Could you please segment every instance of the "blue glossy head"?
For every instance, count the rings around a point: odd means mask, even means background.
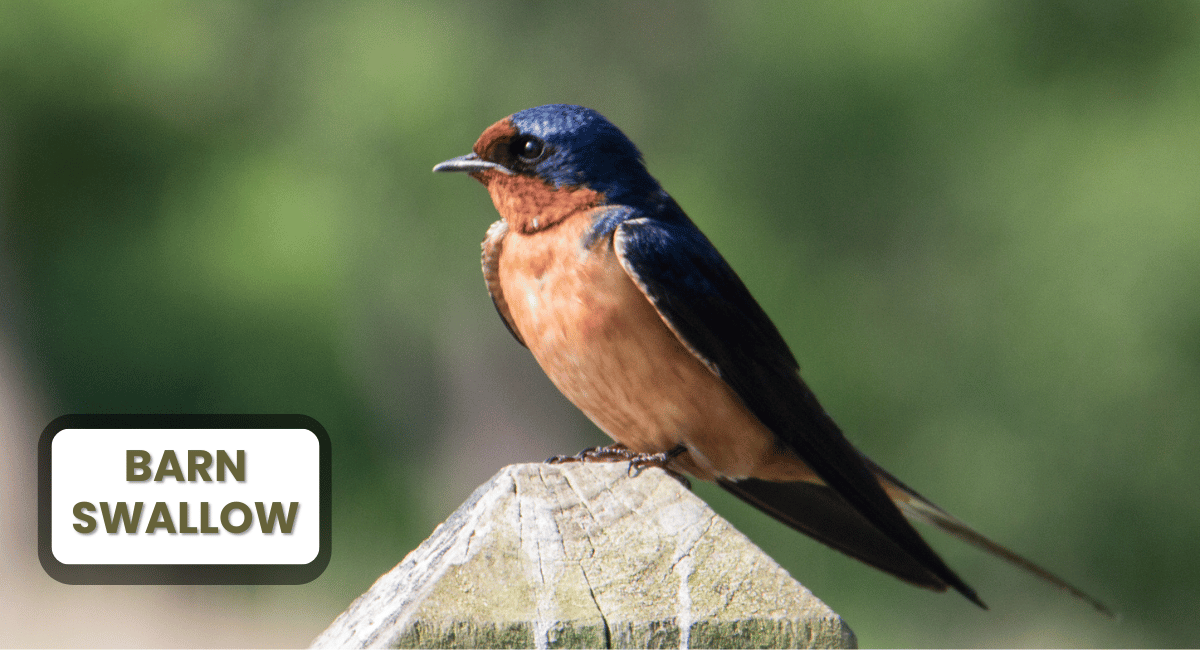
[[[547,150],[541,159],[536,162],[533,171],[545,180],[558,187],[565,185],[584,185],[601,192],[615,185],[636,181],[639,175],[648,176],[639,150],[619,129],[596,111],[580,106],[556,104],[528,109],[514,114],[510,119],[520,135],[534,136],[545,142]]]
[[[484,131],[473,148],[474,153],[437,165],[435,171],[468,171],[475,175],[491,170],[513,175],[535,176],[553,188],[584,187],[603,194],[609,202],[638,202],[637,197],[648,197],[660,188],[647,171],[639,150],[618,128],[594,110],[576,105],[552,104],[523,110],[499,121]]]

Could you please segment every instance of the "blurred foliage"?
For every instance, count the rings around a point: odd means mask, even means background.
[[[516,110],[548,102],[581,103],[600,110],[638,142],[652,171],[725,254],[791,342],[811,384],[854,442],[906,481],[980,529],[1053,568],[1123,612],[1115,624],[990,558],[931,533],[934,543],[994,609],[980,613],[960,598],[917,591],[796,535],[706,486],[697,490],[851,623],[864,645],[1188,646],[1200,642],[1200,487],[1193,466],[1200,447],[1200,8],[1173,1],[1019,0],[1015,2],[597,3],[505,2],[8,2],[0,4],[0,263],[0,323],[17,341],[54,415],[71,412],[301,412],[321,420],[335,441],[335,551],[328,573],[306,588],[327,598],[329,619],[425,536],[471,488],[506,462],[535,460],[602,438],[578,417],[554,415],[565,430],[533,430],[535,457],[485,453],[479,439],[504,449],[499,410],[565,412],[492,312],[478,272],[478,244],[495,211],[477,183],[429,174],[433,163],[466,152],[485,126]],[[329,621],[297,621],[303,641]],[[487,470],[455,471],[465,453]]]

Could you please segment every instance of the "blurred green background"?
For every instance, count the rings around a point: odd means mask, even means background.
[[[920,591],[828,550],[704,485],[696,490],[851,623],[863,646],[1194,646],[1200,642],[1200,283],[1200,5],[1188,2],[1063,0],[972,2],[645,3],[455,2],[0,2],[0,432],[4,441],[0,645],[305,645],[378,576],[409,552],[477,486],[502,467],[605,441],[558,393],[495,316],[479,275],[479,241],[496,215],[484,190],[468,178],[431,175],[432,164],[466,152],[486,125],[519,109],[554,101],[589,105],[609,117],[640,146],[651,170],[723,252],[794,347],[807,379],[853,441],[916,489],[993,537],[1053,569],[1123,613],[1116,623],[1006,565],[931,530],[930,540],[993,608],[981,612],[960,597]],[[324,423],[335,446],[334,552],[327,572],[309,585],[286,587],[67,587],[42,574],[34,548],[34,445],[41,428],[58,414],[92,412],[305,413]]]

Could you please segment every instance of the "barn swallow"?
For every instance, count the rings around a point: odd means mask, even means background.
[[[672,471],[710,480],[779,521],[857,559],[921,587],[943,592],[949,586],[986,610],[977,593],[950,569],[907,520],[921,520],[1021,567],[1112,616],[1105,605],[1032,562],[991,541],[918,494],[853,447],[799,375],[799,365],[780,333],[724,258],[648,172],[638,149],[620,130],[594,110],[572,105],[548,105],[517,112],[485,129],[470,153],[435,165],[433,172],[465,172],[485,185],[501,218],[490,226],[483,244],[482,271],[496,309],[516,341],[528,348],[555,386],[618,444],[592,456],[659,462]]]

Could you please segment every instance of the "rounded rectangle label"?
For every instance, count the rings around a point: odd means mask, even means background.
[[[39,447],[39,553],[43,567],[54,579],[71,584],[296,584],[311,581],[323,571],[330,558],[331,453],[327,432],[314,419],[300,415],[67,415],[54,420],[43,432]]]

